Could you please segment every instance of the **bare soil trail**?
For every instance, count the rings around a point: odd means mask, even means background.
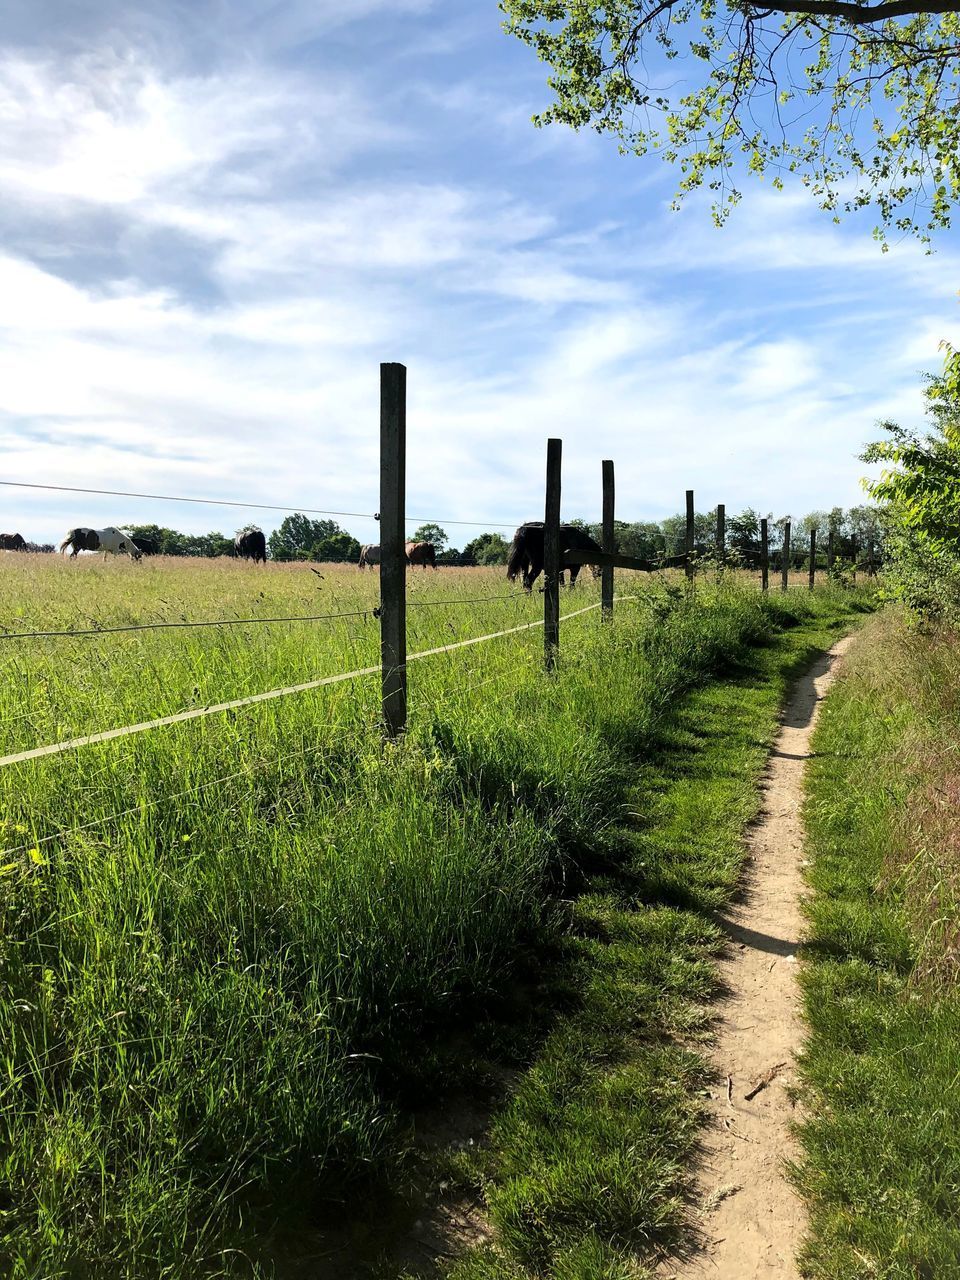
[[[694,1207],[701,1233],[697,1245],[684,1260],[666,1262],[659,1274],[680,1280],[798,1280],[795,1258],[805,1224],[804,1208],[784,1175],[784,1161],[796,1154],[791,1129],[795,1114],[788,1090],[795,1080],[793,1057],[802,1039],[795,957],[802,926],[801,912],[803,831],[800,814],[803,774],[820,703],[835,675],[838,662],[855,637],[847,635],[826,652],[797,683],[783,714],[781,731],[772,750],[765,779],[763,811],[749,833],[742,895],[721,920],[732,939],[719,965],[727,994],[720,1007],[714,1058],[722,1084],[710,1104]]]

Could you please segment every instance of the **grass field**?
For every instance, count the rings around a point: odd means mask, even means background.
[[[797,1177],[813,1213],[804,1274],[828,1280],[909,1280],[960,1275],[960,1093],[960,1002],[957,981],[960,970],[960,850],[956,810],[960,797],[960,666],[956,632],[946,627],[918,628],[891,610],[869,622],[826,703],[814,741],[807,805],[812,857],[809,962],[803,969],[811,1036],[802,1062],[808,1118],[803,1131],[805,1158]]]
[[[411,666],[411,732],[402,744],[385,748],[376,729],[378,681],[365,679],[0,769],[0,803],[7,854],[0,861],[0,1258],[11,1277],[249,1274],[251,1265],[232,1247],[284,1200],[335,1196],[384,1169],[396,1152],[404,1081],[430,1074],[429,1044],[467,1010],[484,1010],[503,988],[522,950],[556,935],[556,889],[622,819],[632,772],[678,697],[798,622],[836,623],[850,611],[845,592],[762,600],[753,586],[702,584],[693,603],[671,586],[621,574],[621,590],[638,594],[606,628],[594,612],[565,624],[562,669],[550,680],[538,670],[543,633],[533,629]],[[376,580],[348,569],[174,561],[65,563],[49,557],[5,556],[0,567],[0,619],[10,632],[147,622],[359,611],[338,621],[1,642],[0,720],[4,753],[374,663]],[[542,602],[511,594],[495,570],[411,575],[410,651],[535,620]],[[592,583],[564,599],[566,609],[596,599]]]

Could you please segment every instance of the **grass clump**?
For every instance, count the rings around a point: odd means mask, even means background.
[[[802,978],[811,1033],[801,1064],[808,1120],[802,1126],[804,1158],[795,1176],[811,1207],[811,1228],[802,1259],[809,1275],[837,1280],[871,1277],[900,1280],[960,1274],[960,1102],[956,1087],[960,1050],[960,991],[957,986],[960,859],[955,810],[949,799],[957,789],[956,753],[960,745],[960,664],[955,634],[943,626],[920,631],[892,609],[869,623],[824,705],[808,776],[807,820],[812,861],[809,944]]]

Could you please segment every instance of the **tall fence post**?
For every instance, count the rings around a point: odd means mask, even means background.
[[[856,535],[854,534],[851,539],[852,561],[852,581],[856,583],[858,554],[858,540]]]
[[[829,577],[833,575],[835,558],[834,543],[834,529],[831,527],[828,532],[827,547],[827,569]]]
[[[688,583],[693,584],[694,575],[694,490],[686,490],[686,499],[685,564],[685,572]]]
[[[602,460],[602,550],[608,554],[613,554],[615,537],[614,525],[615,513],[615,487],[614,464],[613,460]],[[601,574],[601,586],[602,616],[608,620],[612,618],[614,605],[614,565],[604,563]]]
[[[781,589],[784,593],[788,590],[791,547],[791,521],[786,521],[784,525],[782,554],[781,575]]]
[[[816,551],[817,533],[816,528],[812,528],[810,533],[809,572],[809,588],[812,592],[815,586],[816,562]]]
[[[562,443],[560,439],[550,438],[547,443],[546,488],[544,526],[544,662],[547,671],[552,671],[556,664],[559,647],[560,576],[561,570],[560,541],[561,469]]]
[[[761,588],[763,592],[767,592],[769,585],[769,554],[768,531],[768,522],[767,518],[762,518],[760,522],[761,538]]]
[[[398,363],[381,363],[380,445],[380,595],[382,711],[383,726],[388,737],[395,738],[404,733],[407,717],[405,500],[406,367]]]
[[[716,528],[716,556],[718,564],[721,568],[725,566],[725,552],[726,542],[725,519],[725,504],[720,503],[717,507]]]

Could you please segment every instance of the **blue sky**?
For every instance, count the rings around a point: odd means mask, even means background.
[[[6,0],[0,61],[0,478],[201,496],[360,512],[377,509],[378,362],[397,359],[409,365],[408,511],[415,515],[511,525],[541,515],[546,436],[564,438],[564,515],[598,516],[602,457],[617,461],[618,516],[651,519],[679,510],[690,486],[700,508],[754,506],[778,515],[862,501],[856,455],[882,418],[921,420],[920,372],[938,368],[940,339],[957,340],[958,238],[943,236],[933,257],[909,241],[881,255],[867,217],[836,228],[799,187],[779,194],[754,181],[726,227],[715,230],[703,199],[669,211],[676,173],[656,159],[621,158],[610,139],[530,126],[530,114],[547,104],[546,71],[526,48],[502,34],[495,0],[151,0]],[[0,526],[49,541],[72,525],[155,521],[191,531],[238,527],[243,511],[6,490]],[[342,520],[361,540],[376,536],[372,521]],[[449,526],[455,544],[480,531]]]

